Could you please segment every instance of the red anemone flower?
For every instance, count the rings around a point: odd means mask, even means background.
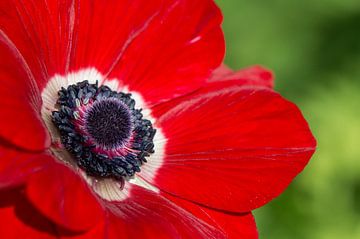
[[[0,238],[105,238],[109,239],[126,238],[257,238],[256,226],[250,211],[267,203],[282,192],[307,163],[315,149],[315,141],[306,122],[297,107],[272,90],[272,74],[261,67],[253,67],[235,73],[221,65],[224,53],[224,40],[221,28],[222,14],[212,0],[26,0],[1,0],[0,8]]]

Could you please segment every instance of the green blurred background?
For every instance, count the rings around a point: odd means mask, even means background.
[[[255,211],[261,239],[360,239],[360,0],[216,0],[224,14],[224,28],[227,44],[226,63],[234,69],[238,69],[255,64],[261,64],[273,70],[276,76],[276,90],[299,106],[308,120],[318,142],[317,152],[304,172],[298,176],[285,193],[266,206]]]

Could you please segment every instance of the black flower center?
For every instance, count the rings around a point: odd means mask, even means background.
[[[105,148],[110,149],[116,148],[121,146],[123,142],[129,138],[131,134],[132,123],[131,122],[131,115],[127,106],[123,104],[120,100],[112,99],[108,99],[106,100],[98,101],[94,103],[90,110],[87,112],[85,125],[88,132],[98,145],[100,145]]]
[[[61,142],[65,149],[71,153],[78,166],[83,169],[89,175],[97,177],[103,177],[119,179],[133,176],[136,172],[140,172],[140,168],[143,163],[147,162],[146,157],[150,156],[154,151],[153,139],[155,135],[156,131],[149,120],[144,119],[140,109],[135,109],[135,101],[131,98],[131,94],[113,91],[107,86],[100,86],[83,81],[75,85],[71,85],[66,88],[62,88],[58,93],[59,97],[57,102],[58,110],[52,112],[53,123],[57,126],[61,136]]]

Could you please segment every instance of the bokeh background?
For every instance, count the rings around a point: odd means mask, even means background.
[[[299,106],[307,119],[318,141],[318,149],[311,162],[302,174],[298,176],[286,192],[266,206],[255,211],[261,239],[360,239],[360,0],[215,0],[223,11],[225,17],[223,26],[227,43],[226,63],[234,69],[238,69],[255,64],[261,64],[273,70],[276,76],[276,90]]]

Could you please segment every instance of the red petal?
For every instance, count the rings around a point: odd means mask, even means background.
[[[171,106],[171,102],[154,108],[154,114],[160,116],[156,124],[163,132],[167,140],[161,166],[154,178],[147,174],[143,175],[148,182],[165,191],[210,207],[230,211],[245,212],[261,206],[280,194],[300,171],[304,168],[314,151],[316,143],[305,121],[297,107],[272,91],[264,89],[253,89],[234,86],[226,89],[217,88],[213,84],[213,93],[204,88],[205,94],[194,97],[183,98],[183,102]]]
[[[214,71],[211,78],[210,77],[209,82],[228,81],[236,81],[237,85],[257,86],[261,86],[271,88],[273,88],[274,84],[274,77],[271,71],[260,66],[255,66],[243,69],[235,72],[223,64]]]
[[[255,221],[253,215],[250,213],[229,213],[218,211],[204,207],[198,205],[182,199],[172,196],[168,194],[163,194],[178,205],[185,209],[191,213],[198,218],[211,225],[213,225],[223,231],[227,239],[258,239],[258,234]]]
[[[115,217],[109,220],[110,225],[109,230],[114,236],[109,238],[114,239],[122,235],[126,238],[168,238],[166,239],[181,238],[183,239],[188,238],[219,239],[224,238],[223,234],[215,228],[201,221],[175,204],[160,195],[137,186],[131,186],[129,198],[121,202],[113,202],[109,204],[110,209]],[[115,219],[116,216],[118,220]]]
[[[25,182],[29,175],[35,173],[43,168],[49,161],[48,156],[40,154],[32,154],[19,151],[11,147],[6,147],[0,144],[0,188],[13,187],[21,184]]]
[[[86,183],[80,176],[75,174],[72,170],[65,166],[60,164],[55,163],[46,169],[32,176],[27,185],[27,193],[28,197],[35,207],[50,219],[56,223],[70,230],[79,231],[88,230],[96,225],[102,217],[102,209],[97,200],[88,187]]]
[[[28,64],[37,81],[42,87],[53,74],[63,72],[69,68],[69,63],[73,45],[74,37],[74,27],[75,1],[71,0],[65,0],[61,1],[53,0],[29,0],[25,1],[19,0],[2,0],[0,3],[0,28],[14,43]],[[16,65],[11,68],[16,68]]]
[[[206,215],[212,220],[217,223],[219,227],[221,227],[227,236],[227,239],[258,239],[258,234],[254,217],[251,213],[237,214],[226,213],[220,212],[206,208],[201,208],[204,214]]]
[[[0,104],[0,137],[11,143],[24,148],[32,150],[41,150],[49,146],[50,139],[40,119],[39,115],[41,102],[38,88],[37,88],[33,78],[20,54],[5,35],[0,31],[0,90],[1,99]]]
[[[53,239],[57,238],[55,228],[53,224],[45,218],[38,213],[31,205],[20,191],[21,190],[13,190],[9,191],[0,191],[0,232],[1,238],[12,239]]]
[[[150,1],[142,0],[120,1],[114,0],[102,1],[40,0],[18,1],[2,0],[0,4],[0,27],[12,40],[25,58],[39,83],[42,90],[47,80],[56,73],[63,74],[73,70],[90,67],[95,67],[106,76],[118,78],[132,90],[141,92],[149,103],[172,97],[192,90],[204,83],[212,71],[221,63],[224,53],[224,40],[220,26],[222,19],[221,13],[212,0],[154,0]]]
[[[119,77],[124,80],[126,84],[130,84],[130,90],[139,91],[148,103],[153,103],[180,95],[191,91],[201,86],[210,75],[211,71],[217,67],[222,61],[224,54],[224,40],[222,31],[220,27],[222,19],[220,11],[213,1],[203,0],[184,0],[180,1],[165,1],[164,6],[158,9],[158,14],[141,34],[135,38],[124,53],[123,58],[114,69],[112,76]]]
[[[64,239],[109,239],[107,227],[107,221],[106,223],[104,219],[104,222],[98,223],[95,227],[88,231],[79,233],[71,233],[63,229],[59,228],[58,229],[59,238]]]
[[[119,202],[105,202],[108,211],[105,217],[104,222],[92,230],[82,235],[72,235],[61,237],[68,239],[88,239],[97,238],[112,239],[125,238],[129,239],[146,238],[169,239],[191,239],[195,238],[212,239],[225,239],[224,234],[214,227],[205,223],[167,199],[160,195],[137,186],[131,185],[127,185],[125,191],[129,190],[129,196],[126,200]]]

